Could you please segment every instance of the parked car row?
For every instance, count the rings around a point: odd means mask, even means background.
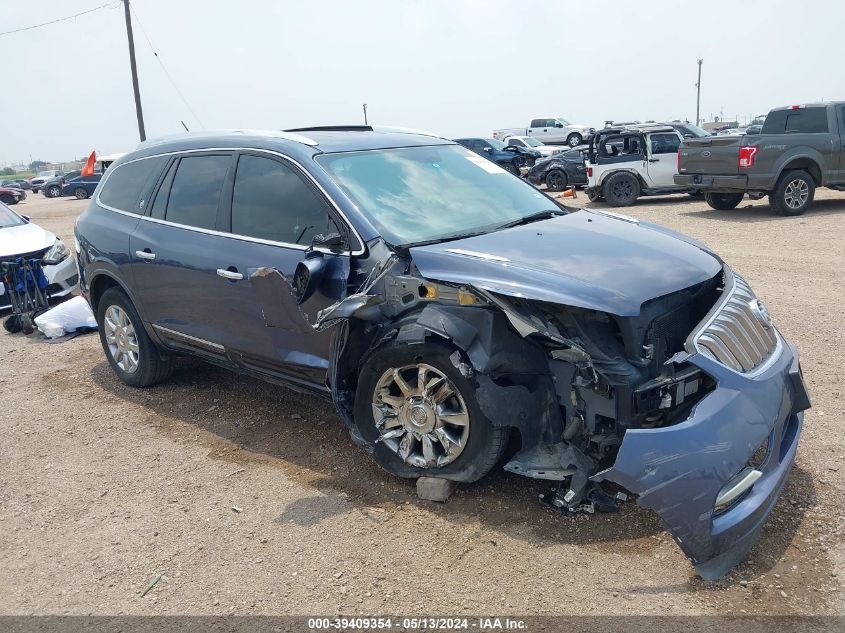
[[[535,138],[545,144],[554,145],[567,145],[571,147],[576,147],[587,141],[595,132],[594,128],[581,124],[573,124],[561,117],[543,117],[532,119],[527,127],[521,128],[506,128],[493,131],[493,138],[500,140],[506,140],[513,136],[525,136]]]

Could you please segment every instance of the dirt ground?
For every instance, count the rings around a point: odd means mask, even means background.
[[[746,561],[721,582],[702,582],[652,514],[628,502],[619,513],[565,519],[537,503],[546,485],[498,470],[476,484],[461,487],[446,504],[417,501],[413,484],[387,475],[354,446],[329,403],[186,360],[169,383],[146,390],[128,389],[111,373],[94,334],[55,344],[20,335],[0,335],[0,614],[392,614],[396,615],[679,614],[845,614],[845,481],[843,278],[845,263],[845,195],[821,189],[813,209],[801,218],[774,217],[764,199],[730,212],[713,212],[704,202],[681,196],[642,200],[625,213],[677,229],[707,243],[744,276],[767,303],[782,333],[799,347],[814,407],[808,412],[794,472],[758,543]],[[16,208],[72,245],[72,223],[87,203],[69,199],[46,200],[39,193]],[[573,204],[588,205],[581,193]]]

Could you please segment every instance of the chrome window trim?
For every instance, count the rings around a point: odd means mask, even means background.
[[[134,213],[115,208],[101,202],[100,193],[103,189],[111,174],[125,165],[143,160],[162,157],[187,154],[223,151],[234,152],[242,152],[246,151],[266,154],[278,157],[295,165],[323,195],[327,199],[338,215],[359,242],[360,248],[356,250],[333,251],[319,246],[313,250],[329,254],[355,256],[362,255],[365,251],[365,243],[356,229],[336,202],[325,189],[304,167],[301,163],[287,155],[277,151],[252,147],[232,147],[228,148],[214,147],[207,148],[173,151],[133,159],[120,164],[116,168],[107,170],[106,174],[100,183],[96,197],[97,205],[110,211],[148,221],[178,228],[216,236],[231,238],[243,241],[304,251],[310,248],[305,245],[292,243],[280,242],[186,225],[150,217],[145,215],[142,208],[140,213]]]

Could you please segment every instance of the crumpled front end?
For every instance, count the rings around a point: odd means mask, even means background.
[[[735,278],[733,289],[726,290],[727,300],[719,304],[687,342],[692,353],[684,362],[697,367],[716,381],[716,387],[699,401],[689,417],[678,424],[661,428],[628,429],[612,467],[593,476],[594,481],[610,480],[637,494],[639,505],[656,511],[664,525],[704,579],[721,578],[742,559],[756,541],[763,523],[775,504],[792,467],[803,422],[803,411],[810,406],[796,350],[770,325],[761,327],[751,320],[756,299],[741,279]],[[768,321],[767,312],[759,321]]]

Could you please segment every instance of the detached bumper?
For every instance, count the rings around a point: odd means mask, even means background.
[[[742,559],[757,540],[763,523],[775,504],[792,467],[803,422],[803,411],[811,406],[801,374],[797,352],[779,336],[781,351],[766,369],[757,375],[738,374],[697,353],[689,360],[719,381],[716,389],[699,402],[690,418],[680,424],[666,428],[629,430],[626,434],[613,467],[596,475],[595,480],[611,480],[639,495],[638,504],[658,513],[664,526],[695,565],[702,578],[710,580],[722,577]],[[754,465],[763,474],[734,504],[718,515],[714,510],[715,500],[722,488],[747,466],[755,452],[767,443],[766,457]]]
[[[673,177],[675,185],[708,191],[721,192],[745,192],[748,188],[748,178],[746,175],[724,176],[716,176],[695,174],[691,175],[687,174],[677,174]]]

